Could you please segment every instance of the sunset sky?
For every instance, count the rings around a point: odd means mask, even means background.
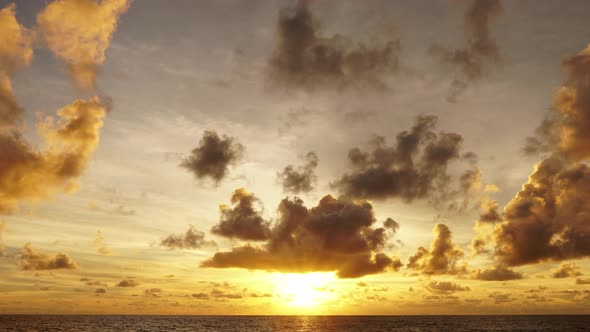
[[[586,0],[420,0],[416,1],[256,0],[195,1],[191,0],[0,0],[0,313],[169,314],[415,314],[590,313],[590,51]]]

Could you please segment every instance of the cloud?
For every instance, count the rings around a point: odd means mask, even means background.
[[[41,252],[35,251],[30,243],[26,243],[21,253],[17,259],[17,265],[23,270],[44,270],[67,269],[76,269],[77,265],[68,255],[60,253],[53,255],[46,254]]]
[[[590,212],[590,169],[585,164],[571,163],[553,155],[539,163],[522,188],[510,202],[504,208],[504,221],[496,226],[493,236],[496,245],[494,255],[499,262],[508,266],[517,266],[552,260],[557,261],[590,256],[590,230],[587,226],[588,216]]]
[[[117,287],[129,288],[130,287],[132,288],[140,285],[140,281],[134,278],[124,278],[115,285]]]
[[[95,291],[95,293],[99,294],[103,294],[107,293],[106,289],[102,288],[97,288]]]
[[[194,293],[190,295],[192,296],[192,297],[196,299],[209,299],[209,294],[205,293]]]
[[[576,280],[576,284],[579,285],[590,285],[590,279],[586,279],[578,278]]]
[[[228,299],[241,299],[243,298],[243,294],[239,293],[228,293],[218,289],[213,289],[211,292],[211,296],[215,298]]]
[[[145,289],[144,291],[144,295],[148,297],[152,297],[157,298],[161,297],[162,289],[158,288],[152,288],[148,289]]]
[[[503,11],[502,5],[500,0],[471,0],[471,3],[464,16],[464,26],[467,45],[465,48],[452,50],[438,44],[432,45],[430,51],[431,54],[458,71],[456,78],[452,80],[450,93],[447,99],[450,102],[455,102],[457,98],[470,83],[480,80],[488,71],[488,67],[496,63],[501,59],[499,49],[492,35],[491,26],[494,21]]]
[[[203,247],[215,245],[215,241],[209,241],[205,239],[205,234],[197,230],[193,225],[189,225],[188,229],[185,233],[177,234],[173,234],[161,240],[160,245],[169,249],[176,249],[180,250],[187,249],[198,249]]]
[[[105,242],[104,237],[104,235],[102,231],[98,230],[97,233],[96,237],[94,241],[94,245],[97,247],[97,251],[102,254],[104,255],[108,255],[113,254],[111,250]]]
[[[480,207],[480,213],[479,217],[478,222],[485,223],[496,223],[502,221],[502,217],[500,212],[498,211],[499,207],[497,202],[493,200],[485,198],[481,200]]]
[[[230,202],[235,205],[232,208],[224,204],[220,205],[220,221],[211,230],[212,233],[224,237],[255,241],[264,241],[268,239],[270,234],[269,222],[262,217],[262,204],[254,194],[250,193],[243,188],[235,189]],[[260,206],[257,209],[256,205]]]
[[[21,67],[29,64],[33,55],[32,42],[33,44],[33,36],[29,31],[18,23],[15,14],[16,5],[10,4],[0,10],[0,129],[13,126],[24,112],[23,108],[19,105],[13,92],[11,79],[15,71]]]
[[[433,293],[440,294],[452,294],[456,292],[469,291],[470,289],[469,287],[460,285],[452,282],[446,281],[431,281],[424,287],[429,291]]]
[[[305,165],[297,167],[290,165],[286,166],[283,171],[278,173],[277,176],[282,184],[284,192],[296,194],[309,192],[313,190],[317,177],[315,174],[315,168],[317,167],[319,160],[317,156],[314,152],[309,152],[305,157]]]
[[[389,32],[379,41],[370,43],[362,42],[356,45],[346,37],[338,34],[330,37],[321,36],[319,22],[313,15],[308,5],[309,1],[301,0],[293,7],[280,10],[277,28],[277,43],[273,54],[269,61],[270,77],[273,84],[279,84],[288,88],[296,88],[311,89],[322,87],[334,89],[357,88],[386,89],[387,85],[386,80],[388,76],[397,73],[399,67],[400,41]]]
[[[436,224],[433,230],[434,237],[429,250],[423,247],[419,247],[417,253],[410,257],[406,268],[419,271],[427,275],[456,274],[462,274],[467,273],[467,267],[465,263],[460,263],[460,259],[464,256],[463,251],[452,242],[452,233],[446,224]]]
[[[43,151],[38,151],[22,139],[18,133],[0,133],[0,150],[4,152],[0,161],[0,213],[10,213],[16,208],[19,201],[34,201],[44,199],[57,192],[71,193],[77,189],[77,180],[82,174],[99,142],[99,136],[106,110],[100,99],[94,97],[88,100],[77,100],[57,112],[59,119],[56,124],[54,117],[48,117],[37,126],[47,148]]]
[[[95,280],[87,278],[80,278],[81,283],[82,282],[85,282],[86,286],[100,286],[104,287],[108,286],[104,282],[97,280]]]
[[[376,221],[372,205],[366,201],[357,201],[325,195],[316,206],[309,209],[305,207],[303,201],[297,197],[283,199],[278,208],[278,218],[271,229],[267,242],[261,246],[246,245],[233,248],[229,251],[219,252],[201,264],[202,267],[225,268],[235,267],[259,270],[301,273],[319,271],[335,271],[339,278],[355,278],[383,272],[389,269],[398,271],[402,264],[397,257],[390,257],[382,252],[391,234],[390,228],[372,227]]]
[[[226,136],[221,137],[214,131],[206,130],[203,134],[198,147],[192,150],[191,154],[182,160],[180,166],[191,172],[198,179],[210,178],[217,184],[229,174],[229,166],[235,164],[241,157],[244,151],[244,147],[234,138]]]
[[[511,302],[515,300],[509,293],[498,292],[494,292],[490,294],[487,297],[493,299],[495,304],[501,304]]]
[[[567,79],[561,87],[555,92],[552,112],[548,114],[536,131],[535,136],[528,138],[525,152],[529,154],[537,154],[545,152],[556,152],[570,160],[576,161],[588,159],[590,155],[590,59],[590,45],[576,55],[568,57],[562,61],[562,67],[567,74]]]
[[[560,278],[577,277],[583,275],[580,271],[580,267],[573,263],[562,263],[558,268],[554,270],[551,274],[552,278]]]
[[[77,86],[86,90],[95,90],[96,78],[100,66],[105,61],[105,51],[109,47],[113,34],[116,30],[119,17],[126,12],[130,4],[130,0],[56,0],[47,5],[37,17],[39,32],[48,48],[60,59],[65,62],[70,73]]]
[[[525,278],[521,273],[515,271],[508,268],[501,266],[497,265],[487,269],[479,269],[474,272],[472,276],[473,279],[487,281],[500,281],[517,280]]]
[[[459,207],[455,200],[459,196],[471,193],[472,187],[477,187],[475,180],[479,181],[479,170],[470,170],[458,180],[457,189],[451,189],[451,177],[447,171],[448,165],[453,161],[461,160],[461,145],[463,138],[459,134],[442,132],[437,135],[434,131],[437,121],[436,116],[419,116],[411,129],[403,131],[396,136],[397,143],[393,146],[386,146],[384,137],[376,136],[372,142],[372,150],[367,152],[354,148],[349,151],[348,157],[352,167],[352,171],[344,175],[331,185],[348,197],[373,199],[400,198],[409,203],[416,199],[429,198],[437,207],[449,201],[449,207]]]

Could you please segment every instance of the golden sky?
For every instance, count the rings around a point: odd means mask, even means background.
[[[96,0],[0,1],[0,313],[169,314],[415,314],[590,313],[590,51],[584,0],[558,1],[445,0],[395,1],[292,0],[288,1]]]

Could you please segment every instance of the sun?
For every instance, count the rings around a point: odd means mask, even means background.
[[[300,307],[313,307],[329,300],[333,297],[333,293],[329,287],[330,282],[335,280],[334,273],[325,273],[316,272],[303,274],[291,273],[286,274],[282,273],[277,273],[273,274],[276,293],[290,305]]]

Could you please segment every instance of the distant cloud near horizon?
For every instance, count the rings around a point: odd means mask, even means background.
[[[21,270],[46,270],[69,269],[77,269],[78,265],[66,254],[59,253],[55,255],[51,255],[34,250],[31,243],[26,243],[20,255],[18,255],[17,264]]]

